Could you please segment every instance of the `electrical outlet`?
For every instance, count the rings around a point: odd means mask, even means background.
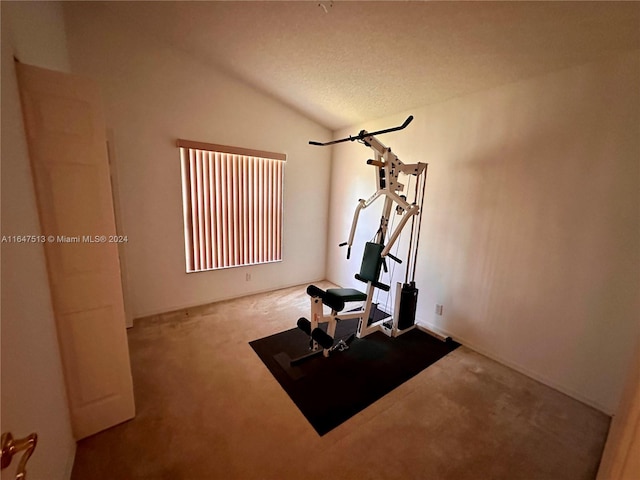
[[[436,314],[441,316],[443,313],[443,305],[439,304],[436,304],[435,308],[435,312]]]
[[[251,281],[251,273],[246,273],[246,281]]]

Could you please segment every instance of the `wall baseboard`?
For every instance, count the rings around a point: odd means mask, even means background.
[[[136,314],[134,317],[134,321],[150,316],[164,314],[184,309],[199,307],[203,305],[242,298],[263,293],[271,292],[283,289],[307,285],[316,282],[324,281],[327,279],[315,279],[300,283],[298,282],[291,284],[286,284],[272,288],[268,288],[260,289],[238,295],[233,295],[225,297],[214,298],[209,301],[204,303],[188,304],[178,305]]]
[[[538,374],[519,364],[495,354],[467,339],[422,320],[416,323],[423,325],[427,328],[450,337],[455,341],[480,354],[512,369],[526,376],[566,395],[599,411],[611,417],[614,413],[604,406],[597,402],[592,400],[573,390],[559,384],[543,375]]]
[[[429,322],[422,320],[417,320],[416,323],[445,336],[449,336],[454,340],[468,348],[480,354],[512,369],[591,407],[611,417],[614,412],[597,402],[592,400],[569,388],[563,386],[543,375],[538,374],[519,364],[495,354],[467,339],[445,329],[436,326]],[[212,299],[209,303],[214,303],[231,300],[292,287],[301,286],[317,282],[326,281],[332,281],[324,279],[315,279],[307,282],[281,285],[275,288],[260,289],[246,294]],[[135,316],[135,320],[154,315],[163,314],[178,310],[197,307],[205,305],[201,303],[196,304],[191,304],[181,305],[143,313]]]

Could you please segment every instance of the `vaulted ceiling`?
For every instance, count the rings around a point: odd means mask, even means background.
[[[331,129],[335,129],[568,67],[592,61],[618,52],[640,49],[640,2],[433,2],[320,0],[316,1],[260,2],[239,1],[223,2],[105,2],[99,5],[161,42],[170,44],[282,101]]]

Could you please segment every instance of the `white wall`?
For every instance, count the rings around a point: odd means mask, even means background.
[[[72,436],[43,249],[42,244],[24,244],[2,243],[1,276],[1,351],[2,363],[1,382],[2,392],[1,414],[2,432],[11,431],[15,438],[21,438],[33,432],[39,435],[37,447],[27,466],[28,476],[32,480],[69,478],[75,453],[75,442]],[[40,230],[14,66],[13,55],[17,54],[22,62],[64,71],[68,71],[68,66],[61,6],[55,2],[38,4],[1,2],[2,22],[2,142],[1,146],[2,166],[2,203],[1,226],[3,236],[39,234]],[[2,471],[2,479],[14,478],[19,458],[15,458],[10,467]],[[37,35],[25,34],[32,31],[33,25],[38,25]]]
[[[330,160],[330,150],[310,147],[307,143],[310,139],[329,139],[330,132],[272,99],[236,81],[182,52],[141,35],[123,19],[113,17],[99,6],[81,2],[69,2],[65,8],[72,69],[98,81],[104,90],[105,108],[108,126],[113,127],[123,225],[129,240],[125,248],[133,313],[136,317],[321,279],[325,277],[325,251]],[[283,261],[279,263],[192,274],[185,274],[184,246],[179,153],[174,143],[177,138],[286,153],[288,157],[285,174]],[[246,273],[251,273],[252,281],[245,281]]]
[[[420,161],[429,162],[427,197],[420,247],[417,285],[420,289],[418,319],[444,330],[466,344],[611,414],[616,408],[639,328],[640,292],[639,176],[640,172],[640,57],[635,51],[604,62],[578,67],[422,108],[337,132],[336,139],[364,128],[371,131],[401,123],[410,112],[417,118],[406,130],[379,137],[406,163]],[[366,198],[374,191],[373,168],[364,165],[370,151],[360,145],[348,143],[335,148],[331,186],[328,279],[342,285],[357,286],[353,277],[362,256],[359,249],[348,263],[337,244],[346,239],[357,198]],[[374,235],[378,211],[367,213],[358,243]],[[434,315],[435,303],[444,304],[444,316]]]

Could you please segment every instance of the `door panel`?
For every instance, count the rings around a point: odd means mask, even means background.
[[[640,480],[640,343],[637,343],[635,353],[631,365],[627,381],[620,404],[613,418],[596,480]]]
[[[134,417],[135,413],[117,244],[96,240],[101,236],[107,239],[116,233],[106,148],[105,127],[99,91],[96,85],[88,79],[21,64],[17,69],[42,233],[51,239],[45,243],[45,252],[71,416],[75,437],[79,439]]]
[[[113,312],[108,306],[96,309],[79,311],[66,315],[62,318],[62,323],[70,332],[67,350],[71,352],[71,358],[82,358],[84,362],[70,362],[70,374],[76,381],[72,384],[77,385],[78,391],[73,396],[79,399],[83,405],[111,397],[114,390],[117,386],[117,378],[114,370],[103,360],[109,357],[110,352],[106,349],[106,345],[93,336],[92,332],[101,329],[101,325],[108,324]]]

